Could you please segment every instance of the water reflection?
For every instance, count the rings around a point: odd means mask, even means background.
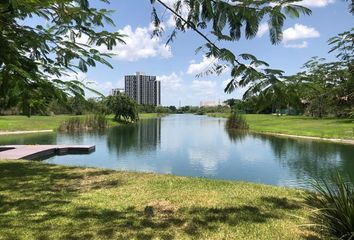
[[[325,177],[337,170],[350,174],[354,177],[354,146],[324,142],[280,137],[236,131],[225,131],[223,119],[209,118],[204,116],[184,115],[171,115],[163,118],[143,120],[140,123],[112,128],[105,133],[96,134],[90,133],[76,135],[68,134],[47,134],[4,137],[0,137],[0,144],[96,144],[96,152],[83,156],[73,155],[69,156],[56,156],[45,161],[49,163],[82,166],[100,167],[115,169],[141,171],[149,171],[161,173],[169,173],[177,175],[243,180],[277,185],[296,186],[308,186],[308,178]]]
[[[354,152],[353,146],[349,145],[332,143],[327,142],[295,139],[269,136],[260,134],[254,134],[254,136],[269,144],[277,161],[284,166],[290,169],[292,173],[294,173],[298,179],[307,178],[324,178],[338,171],[354,177]]]
[[[255,147],[247,149],[246,139],[250,138],[261,141],[263,146],[269,146],[269,148],[275,161],[277,161],[282,168],[288,169],[289,173],[295,177],[298,183],[307,184],[308,180],[313,179],[329,178],[332,175],[337,171],[348,175],[354,179],[354,152],[353,146],[349,145],[331,143],[322,141],[317,141],[280,137],[276,137],[264,134],[249,133],[242,131],[238,131],[225,129],[230,141],[237,145],[242,144],[242,147],[245,153],[249,156],[253,155],[254,152],[258,152],[253,159],[263,158],[267,155],[259,154],[260,148]]]
[[[0,145],[19,145],[40,144],[56,144],[56,134],[54,133],[37,133],[35,134],[28,134],[12,135],[8,135],[0,136]]]
[[[134,151],[134,152],[142,154],[146,151],[150,151],[155,150],[159,147],[161,140],[161,119],[159,118],[157,119],[147,119],[143,120],[138,124],[131,124],[124,126],[120,126],[110,129],[107,135],[107,145],[110,152],[114,152],[120,155],[130,152]]]
[[[226,132],[231,142],[240,143],[246,138],[249,133],[248,131],[240,130],[231,129],[225,128],[225,132]]]

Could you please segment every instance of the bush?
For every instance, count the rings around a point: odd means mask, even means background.
[[[325,234],[329,234],[336,238],[343,239],[354,239],[354,187],[353,182],[344,180],[338,172],[337,175],[331,178],[330,181],[326,180],[316,180],[313,186],[317,193],[310,194],[307,200],[313,205],[315,206],[316,210],[314,216],[314,220]]]
[[[246,120],[243,115],[235,113],[232,113],[228,118],[225,126],[226,126],[227,129],[234,129],[245,130],[249,129],[249,126]]]
[[[60,125],[59,130],[61,132],[71,132],[69,133],[88,131],[99,131],[104,130],[107,128],[108,124],[105,115],[101,114],[96,114],[94,115],[89,115],[84,118],[82,117],[74,117],[69,119],[65,121]]]

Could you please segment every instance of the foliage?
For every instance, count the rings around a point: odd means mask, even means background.
[[[332,116],[345,118],[354,116],[354,46],[353,42],[354,30],[348,31],[330,39],[329,43],[332,47],[330,52],[337,52],[336,56],[339,60],[332,62],[326,62],[324,58],[313,57],[303,65],[303,71],[291,76],[283,77],[282,81],[277,81],[262,87],[263,82],[259,82],[260,85],[254,84],[248,89],[244,95],[244,101],[253,104],[251,113],[268,112],[274,113],[287,108],[287,112],[304,113],[316,117]]]
[[[311,10],[296,4],[299,0],[282,0],[278,1],[270,0],[223,1],[207,0],[177,0],[173,6],[166,4],[160,0],[150,0],[153,4],[153,9],[152,16],[155,27],[155,34],[158,35],[163,32],[160,19],[157,12],[155,3],[162,5],[164,9],[169,11],[174,15],[175,23],[175,28],[170,35],[168,43],[174,40],[178,32],[184,32],[190,29],[194,31],[204,39],[206,43],[197,49],[197,52],[204,49],[207,57],[215,57],[223,63],[215,63],[203,74],[218,73],[223,72],[227,64],[231,71],[231,80],[225,88],[225,92],[232,92],[235,88],[249,86],[252,88],[263,88],[280,82],[283,73],[281,70],[271,69],[267,63],[248,53],[234,53],[228,49],[217,46],[217,43],[239,41],[244,33],[246,39],[251,39],[255,37],[258,31],[260,24],[264,21],[268,22],[270,40],[272,44],[277,44],[281,42],[282,38],[282,29],[286,17],[298,18],[301,14],[306,15],[311,15]]]
[[[303,90],[300,96],[308,103],[307,110],[312,116],[321,117],[325,115],[332,114],[338,117],[347,117],[351,115],[350,113],[354,105],[354,79],[349,72],[347,67],[341,62],[322,63],[321,59],[313,58],[304,65],[307,71],[300,75],[303,86]]]
[[[225,125],[226,129],[230,130],[234,129],[241,130],[245,130],[249,129],[249,126],[244,116],[235,112],[233,112],[228,118]]]
[[[109,96],[107,99],[107,105],[114,115],[114,120],[117,121],[134,122],[138,120],[139,119],[138,112],[138,106],[136,102],[124,94],[118,94],[114,96]]]
[[[155,110],[157,112],[155,113],[162,114],[167,114],[171,112],[171,111],[168,107],[158,106],[157,106]]]
[[[155,113],[156,111],[156,106],[147,104],[139,104],[138,107],[138,112],[141,113]]]
[[[170,112],[175,113],[177,112],[177,110],[176,106],[172,106],[172,105],[168,107],[170,110]]]
[[[339,239],[353,239],[354,235],[354,186],[352,181],[345,180],[338,172],[337,175],[332,178],[330,182],[327,180],[316,180],[314,184],[314,188],[317,192],[308,196],[308,201],[315,206],[319,210],[314,211],[314,219],[325,232],[330,234]]]
[[[59,126],[59,131],[62,132],[67,132],[71,133],[87,131],[99,131],[104,130],[108,127],[108,123],[105,115],[101,114],[97,114],[93,115],[89,115],[83,118],[84,117],[73,117],[66,120]]]
[[[123,43],[122,36],[119,32],[111,33],[105,30],[101,30],[105,24],[115,24],[108,16],[112,11],[104,9],[98,9],[91,7],[88,0],[4,0],[0,5],[0,47],[1,51],[0,58],[0,109],[5,109],[19,104],[23,113],[29,116],[35,111],[39,111],[47,106],[49,102],[56,99],[65,102],[68,96],[83,97],[85,84],[75,79],[64,81],[63,77],[70,78],[70,74],[78,71],[87,72],[88,67],[93,67],[100,63],[112,67],[105,59],[111,55],[97,51],[97,46],[105,46],[109,50],[119,42]],[[109,3],[109,0],[101,0],[101,2]]]

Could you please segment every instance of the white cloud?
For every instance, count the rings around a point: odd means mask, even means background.
[[[203,56],[203,58],[201,62],[199,63],[197,63],[193,60],[191,61],[187,71],[187,74],[195,75],[205,71],[209,69],[214,63],[217,63],[217,59],[213,57],[209,57]]]
[[[314,28],[310,27],[300,24],[295,24],[294,27],[287,28],[287,29],[283,31],[283,42],[286,43],[290,41],[298,40],[302,39],[315,38],[320,37],[320,33]]]
[[[225,148],[221,149],[204,149],[199,147],[195,147],[193,148],[189,148],[188,150],[188,154],[189,160],[192,165],[195,165],[200,166],[205,174],[215,174],[220,164],[228,159],[229,155],[229,151],[225,151],[227,150]],[[212,135],[210,138],[206,137],[203,139],[214,139]]]
[[[193,80],[191,86],[192,91],[193,89],[194,94],[199,95],[206,96],[213,95],[215,92],[216,81],[206,80]]]
[[[151,38],[152,28],[150,24],[149,28],[145,27],[143,28],[139,27],[133,30],[129,24],[119,31],[119,32],[128,36],[124,39],[127,44],[120,44],[112,49],[114,50],[110,52],[116,55],[113,58],[120,60],[136,61],[142,59],[153,57],[170,58],[172,54],[170,46],[166,46],[164,42],[162,42],[160,38],[156,37]]]
[[[211,101],[215,101],[220,98],[222,99],[227,98],[226,94],[223,92],[223,88],[216,81],[201,79],[196,80],[186,79],[183,73],[176,74],[178,73],[173,72],[172,74],[166,75],[157,76],[157,79],[161,81],[161,89],[162,105],[178,105],[180,100],[183,106],[185,104],[199,105],[200,101],[210,100]]]
[[[167,21],[166,20],[166,25],[167,27],[171,27],[172,28],[176,26],[176,21],[174,15],[170,14],[170,15]]]
[[[256,37],[260,38],[261,37],[267,32],[268,32],[269,28],[268,24],[266,23],[261,23],[261,25],[259,25],[259,27]]]
[[[326,7],[327,5],[335,3],[335,0],[302,0],[302,1],[294,3],[294,4],[303,6],[308,7]],[[269,5],[272,7],[279,5],[276,3],[270,3]]]
[[[282,42],[285,48],[306,48],[308,47],[308,43],[307,41],[303,41],[300,43],[293,43],[294,41],[320,37],[320,34],[315,28],[306,26],[301,24],[296,24],[292,27],[288,28],[283,31],[283,38]]]
[[[297,4],[308,7],[324,7],[335,2],[335,0],[302,0],[301,2],[297,3]]]
[[[162,0],[162,2],[163,2],[167,5],[171,7],[172,6],[179,0]]]
[[[303,43],[293,44],[284,44],[284,47],[289,48],[296,48],[300,49],[309,47],[308,46],[308,42],[306,41],[301,42]]]
[[[166,22],[166,27],[174,28],[176,24],[176,20],[174,14],[170,13],[168,13],[167,16],[167,20],[164,21],[165,24]],[[187,18],[189,12],[188,8],[189,9],[187,5],[183,3],[183,1],[182,0],[179,14],[185,19]],[[163,0],[164,3],[170,7],[174,8],[174,4],[179,0]]]
[[[168,75],[164,75],[158,76],[158,80],[160,80],[163,91],[163,92],[168,91],[178,91],[182,90],[182,83],[183,81],[181,77],[174,72],[172,74]]]
[[[95,90],[104,95],[108,95],[111,91],[114,88],[123,87],[124,83],[123,79],[122,79],[114,84],[113,83],[109,81],[101,82],[96,81],[89,78],[86,73],[82,72],[75,73],[73,72],[68,72],[60,78],[60,80],[65,81],[70,81],[74,80],[79,81],[85,85],[86,87],[91,88]],[[94,97],[98,97],[98,95],[91,91],[87,89],[83,89],[85,90],[85,95],[87,98]]]
[[[106,45],[96,46],[90,46],[96,49],[103,53],[113,54],[112,58],[117,60],[128,61],[137,61],[141,59],[144,59],[153,57],[168,58],[172,57],[171,47],[165,44],[160,38],[156,36],[152,37],[152,33],[155,27],[151,24],[147,27],[137,27],[134,31],[130,25],[126,25],[123,29],[118,30],[119,33],[126,35],[123,39],[126,44],[118,43],[116,47],[115,45],[112,50],[107,50]],[[88,35],[81,35],[80,39],[76,39],[76,42],[86,44],[88,43]],[[164,27],[163,23],[161,27]]]

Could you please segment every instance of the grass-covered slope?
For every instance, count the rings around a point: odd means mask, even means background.
[[[354,139],[354,119],[317,119],[309,117],[299,116],[280,116],[260,114],[247,114],[245,116],[250,128],[250,130],[258,132],[278,133],[285,134],[303,136],[307,136],[327,138],[331,138]],[[227,117],[230,115],[221,113],[219,114],[210,114],[210,116],[217,117]]]
[[[150,174],[123,172],[95,169],[73,168],[23,161],[0,161],[0,239],[253,239],[317,239],[312,233],[299,226],[308,222],[306,215],[308,211],[303,201],[303,191],[242,182],[224,181]]]

